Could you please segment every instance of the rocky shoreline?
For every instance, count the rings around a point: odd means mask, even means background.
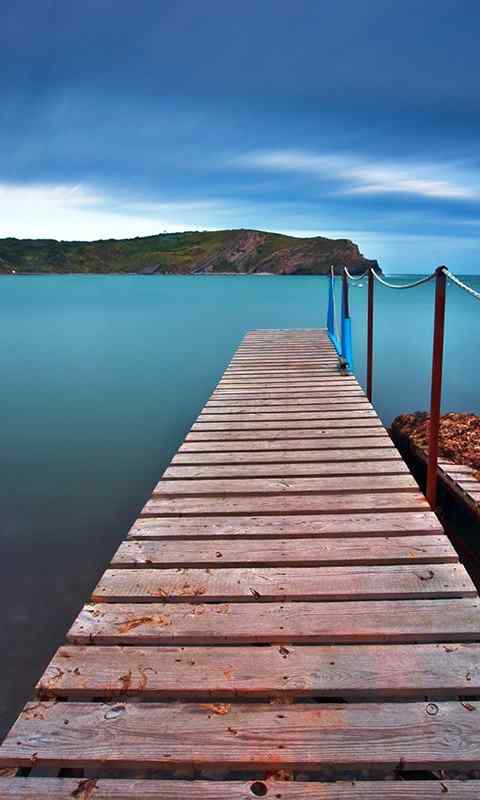
[[[442,416],[440,421],[439,444],[439,456],[456,464],[470,467],[475,471],[475,475],[480,481],[480,416],[472,413],[456,413],[452,412]],[[430,425],[429,414],[425,412],[416,412],[397,416],[390,427],[393,436],[407,439],[409,443],[424,453],[428,454],[428,441]]]

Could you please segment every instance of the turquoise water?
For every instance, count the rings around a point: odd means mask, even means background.
[[[0,703],[0,728],[4,728],[15,715],[103,569],[211,391],[243,334],[251,328],[324,326],[328,282],[322,277],[106,277],[98,276],[1,277],[0,282],[1,371],[2,383],[0,424],[2,441],[0,598],[2,611],[0,642],[3,668]],[[412,291],[395,292],[376,286],[375,403],[385,423],[401,412],[426,408],[428,403],[433,299],[432,283]],[[480,330],[480,305],[455,287],[448,287],[444,409],[480,411],[480,361],[476,344]],[[364,383],[364,364],[366,284],[350,291],[356,376]],[[480,289],[480,279],[468,279]]]

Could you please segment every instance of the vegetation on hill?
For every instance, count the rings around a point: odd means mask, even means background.
[[[353,271],[362,271],[368,264],[379,270],[377,262],[366,259],[360,252],[357,245],[346,239],[334,240],[322,237],[301,238],[275,233],[241,229],[233,230],[171,233],[120,240],[111,239],[91,242],[77,241],[35,240],[10,238],[0,239],[0,273],[22,272],[39,274],[52,273],[133,273],[156,274],[235,273],[241,274],[264,273],[289,274],[328,274],[331,264],[338,269],[345,265]]]

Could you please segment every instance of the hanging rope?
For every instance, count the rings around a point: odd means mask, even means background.
[[[375,279],[383,285],[389,288],[396,289],[407,289],[416,287],[428,282],[434,278],[435,278],[435,271],[428,275],[414,282],[407,284],[392,284],[388,282],[384,279],[374,270],[372,270]]]
[[[445,267],[443,267],[443,271],[448,280],[458,286],[469,294],[476,299],[480,301],[480,293],[467,285],[461,281],[454,275]]]
[[[346,266],[345,268],[345,272],[347,276],[350,280],[356,281],[364,279],[368,274],[369,270],[368,267],[365,271],[365,272],[360,275],[351,275]]]

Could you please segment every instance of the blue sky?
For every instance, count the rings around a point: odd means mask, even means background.
[[[480,272],[480,5],[477,0],[276,0],[154,0],[4,0],[0,14],[0,236],[88,239],[131,236],[174,230],[249,227],[311,235],[353,238],[368,257],[378,258],[387,272],[424,272],[443,262],[456,272]]]

